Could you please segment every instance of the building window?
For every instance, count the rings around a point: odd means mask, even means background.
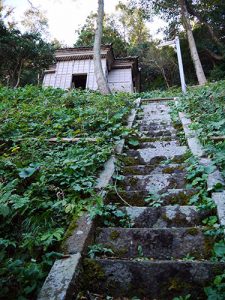
[[[83,90],[86,89],[87,78],[87,74],[76,74],[72,75],[72,88],[78,88]]]

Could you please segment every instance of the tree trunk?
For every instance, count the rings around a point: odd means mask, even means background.
[[[22,68],[23,64],[23,59],[20,64],[17,77],[17,81],[14,87],[15,88],[17,88],[19,85],[21,77]]]
[[[182,21],[187,34],[188,41],[192,59],[194,64],[195,69],[198,81],[200,85],[204,85],[207,82],[202,66],[198,53],[196,45],[192,31],[191,25],[190,23],[189,16],[186,5],[185,4],[185,0],[179,0],[179,1],[181,12]]]
[[[205,25],[209,32],[213,41],[216,43],[219,48],[223,48],[224,47],[223,43],[220,42],[213,29],[204,19],[201,15],[201,14],[196,11],[189,3],[187,0],[185,0],[185,2],[187,9],[188,13],[195,17],[199,20],[199,22]]]
[[[104,0],[98,0],[98,11],[97,22],[97,26],[95,34],[94,47],[94,69],[98,88],[101,94],[109,94],[111,93],[104,74],[102,66],[101,57],[101,47],[102,31],[103,27],[104,9]]]

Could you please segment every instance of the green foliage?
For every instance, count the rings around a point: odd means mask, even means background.
[[[131,227],[131,221],[127,213],[119,208],[116,204],[111,204],[111,203],[106,205],[102,203],[98,203],[96,206],[89,208],[89,212],[91,219],[93,219],[97,217],[100,217],[100,219],[104,226],[111,227]]]
[[[43,88],[29,86],[25,88],[11,89],[0,87],[0,120],[1,124],[0,137],[0,229],[1,233],[0,248],[1,299],[34,298],[55,259],[60,256],[60,243],[70,222],[84,210],[95,205],[100,200],[95,195],[94,187],[98,173],[109,156],[113,153],[115,142],[120,139],[127,130],[125,124],[126,117],[133,106],[131,96],[123,94],[104,96],[97,93],[74,91],[68,92],[59,89]],[[60,142],[61,137],[81,137],[80,141],[76,143],[64,143]],[[96,143],[84,141],[86,137],[96,138]],[[47,140],[52,137],[59,138],[58,142],[51,143]],[[115,212],[115,216],[119,216],[122,212]]]
[[[128,44],[127,43],[123,38],[119,31],[118,32],[118,27],[115,20],[114,20],[113,16],[109,16],[104,19],[103,27],[102,44],[104,45],[109,44],[113,44],[114,53],[116,57],[126,56]],[[78,35],[77,41],[75,42],[75,46],[82,46],[80,47],[89,46],[93,46],[94,42],[95,30],[96,14],[91,13],[88,17],[87,16],[86,22],[82,27],[82,28],[77,31]]]
[[[114,253],[112,249],[105,247],[103,246],[105,245],[99,244],[95,244],[90,246],[89,247],[88,256],[93,259],[97,256],[100,255],[105,255],[109,254],[113,255]]]
[[[225,291],[225,273],[216,276],[214,280],[212,285],[208,287],[204,288],[205,294],[206,292],[207,298],[209,300],[222,300],[224,299]]]
[[[180,99],[178,108],[182,111],[185,111],[190,117],[193,123],[192,127],[196,130],[199,137],[208,154],[219,168],[224,176],[225,178],[225,158],[224,154],[225,150],[225,140],[218,142],[211,140],[212,136],[225,136],[225,123],[224,119],[225,107],[225,94],[224,89],[225,81],[218,81],[218,82],[206,85],[207,86],[192,89],[188,90],[187,94],[182,96]]]
[[[143,200],[148,203],[149,206],[154,207],[161,207],[161,206],[163,202],[163,200],[161,198],[167,195],[167,193],[160,194],[156,191],[149,191],[148,194],[148,196]]]
[[[172,299],[174,300],[188,300],[192,297],[191,296],[189,293],[188,295],[183,296],[179,296]]]
[[[44,41],[39,33],[22,33],[17,29],[8,29],[0,19],[0,83],[14,87],[19,85],[21,83],[22,85],[30,83],[38,83],[38,77],[42,76],[43,72],[48,66],[54,62],[53,55],[54,50],[52,45]]]

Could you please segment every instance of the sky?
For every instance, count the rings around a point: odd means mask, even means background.
[[[96,12],[97,10],[97,0],[32,0],[33,5],[39,7],[44,10],[48,20],[51,39],[55,38],[64,44],[68,46],[72,46],[76,39],[75,30],[77,30],[80,26],[84,24],[87,17],[91,11]],[[21,19],[25,10],[30,7],[27,0],[4,0],[4,4],[11,6],[15,8],[14,12],[15,20],[18,21]],[[155,18],[154,22],[148,25],[150,29],[150,34],[154,37],[162,37],[156,34],[158,28],[164,25],[163,21]],[[115,6],[118,4],[119,0],[105,0],[105,12],[109,14],[115,12]],[[123,0],[124,3],[127,0]]]

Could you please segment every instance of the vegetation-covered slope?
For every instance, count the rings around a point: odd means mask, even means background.
[[[132,98],[124,94],[109,96],[103,96],[97,93],[73,91],[69,93],[59,89],[45,89],[29,86],[25,88],[16,89],[0,88],[0,120],[1,126],[0,137],[0,228],[1,233],[0,244],[0,280],[1,299],[16,299],[33,298],[50,268],[56,258],[61,256],[59,246],[68,226],[72,219],[77,217],[82,210],[92,205],[97,201],[94,192],[96,177],[103,164],[113,151],[116,140],[120,139],[127,132],[125,128],[126,118],[133,104]],[[82,140],[76,143],[48,142],[51,137],[86,137],[97,138],[96,142],[89,142]]]

